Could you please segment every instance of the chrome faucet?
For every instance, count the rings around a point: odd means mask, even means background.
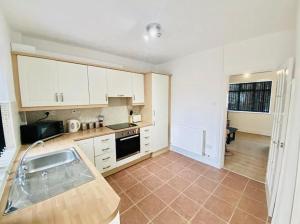
[[[29,151],[33,148],[41,144],[43,147],[44,145],[44,141],[40,140],[35,142],[27,148],[22,156],[18,170],[18,177],[19,183],[23,185],[24,184],[25,174],[26,169],[27,169],[24,165],[24,160],[28,152]]]

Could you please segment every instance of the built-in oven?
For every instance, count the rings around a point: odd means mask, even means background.
[[[127,158],[140,152],[140,132],[138,128],[135,129],[134,129],[118,132],[116,134],[116,157],[117,161]]]

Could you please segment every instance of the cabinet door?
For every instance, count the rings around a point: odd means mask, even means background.
[[[108,104],[107,91],[106,69],[97,67],[88,66],[88,70],[89,88],[90,100],[90,104]]]
[[[54,106],[59,104],[57,96],[58,90],[58,79],[57,66],[55,61],[44,59],[30,57],[24,56],[18,56],[18,66],[20,87],[21,99],[22,107],[47,106]]]
[[[109,70],[111,69],[107,70],[107,79],[108,91],[108,95],[111,97],[132,97],[132,84],[131,73],[127,72],[120,71],[114,70]]]
[[[144,75],[140,74],[132,74],[132,82],[133,98],[132,100],[133,104],[140,104],[144,103]]]
[[[58,69],[59,83],[60,90],[59,94],[60,94],[61,105],[89,105],[89,94],[88,83],[87,66],[83,65],[76,64],[63,62],[57,62]]]
[[[169,143],[169,133],[168,129],[169,111],[169,77],[165,75],[152,74],[152,100],[153,116],[152,139],[152,145],[153,151],[155,151],[168,147]]]
[[[80,140],[82,141],[77,141],[77,144],[79,147],[85,154],[92,163],[95,164],[94,146],[94,143],[93,138],[89,138],[91,139]]]

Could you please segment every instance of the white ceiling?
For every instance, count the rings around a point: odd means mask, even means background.
[[[162,63],[196,51],[216,47],[225,44],[254,37],[268,33],[278,32],[284,30],[294,29],[296,13],[296,0],[164,0],[41,0],[0,0],[0,6],[13,30],[32,36],[90,48],[145,61],[155,64]],[[162,25],[163,33],[162,38],[146,43],[143,38],[145,26],[151,22],[158,22]]]

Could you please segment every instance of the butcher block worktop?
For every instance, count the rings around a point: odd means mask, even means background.
[[[17,168],[22,155],[27,146],[23,146],[14,163],[3,193],[0,204],[1,214],[0,223],[7,224],[7,223],[22,224],[29,224],[33,223],[37,224],[41,223],[45,224],[49,223],[54,224],[83,223],[94,224],[104,224],[109,223],[114,219],[118,212],[120,199],[101,174],[89,160],[79,147],[76,145],[75,141],[110,134],[117,132],[108,128],[105,127],[101,128],[83,131],[71,134],[66,134],[62,136],[46,142],[44,146],[39,146],[28,152],[27,156],[33,156],[61,150],[71,147],[74,147],[95,177],[96,179],[58,195],[25,208],[16,211],[4,216],[3,214],[11,185],[15,176],[15,172]],[[142,122],[137,125],[143,127],[150,126],[152,123]]]

